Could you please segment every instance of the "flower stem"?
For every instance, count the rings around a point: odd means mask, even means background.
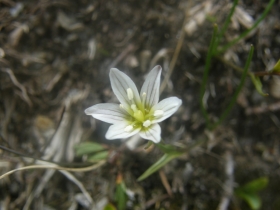
[[[146,150],[150,148],[154,143],[151,141],[147,141],[149,142],[145,145],[144,149]]]

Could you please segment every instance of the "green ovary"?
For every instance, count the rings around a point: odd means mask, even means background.
[[[148,127],[150,127],[149,123],[145,122],[148,121],[152,121],[154,119],[151,114],[147,114],[150,112],[146,113],[148,112],[143,113],[142,111],[138,109],[134,109],[133,111],[133,115],[131,115],[131,120],[130,118],[131,125],[132,125],[134,129],[140,128],[142,130],[148,129]]]
[[[137,110],[138,111],[134,112],[134,115],[133,115],[135,119],[141,122],[144,122],[145,118],[143,113],[141,112],[143,111]]]

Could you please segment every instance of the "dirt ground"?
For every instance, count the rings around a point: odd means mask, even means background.
[[[74,145],[87,141],[100,143],[110,151],[107,161],[86,172],[66,172],[50,169],[31,169],[16,172],[0,180],[0,209],[72,209],[92,209],[103,210],[105,205],[111,204],[111,209],[117,209],[119,201],[115,199],[117,181],[121,176],[129,195],[124,209],[156,209],[160,210],[213,209],[250,209],[247,203],[235,195],[232,191],[260,177],[266,177],[269,181],[267,186],[258,193],[262,201],[262,209],[280,210],[280,156],[279,152],[280,120],[280,76],[262,76],[263,90],[270,95],[265,98],[259,94],[248,77],[235,105],[226,120],[214,130],[208,130],[200,108],[199,95],[208,48],[215,23],[220,27],[229,13],[233,1],[203,0],[167,0],[157,1],[145,0],[107,1],[103,0],[59,1],[54,0],[24,1],[0,0],[0,174],[25,166],[39,164],[40,160],[52,161],[64,167],[79,168],[91,165],[85,158],[75,156]],[[176,96],[183,100],[183,105],[172,117],[161,123],[163,142],[180,147],[192,148],[181,157],[172,161],[162,169],[141,182],[137,182],[137,178],[164,154],[155,147],[145,151],[144,147],[146,141],[140,141],[139,145],[129,148],[128,143],[120,140],[108,141],[104,137],[109,125],[84,114],[85,109],[97,103],[118,102],[112,91],[108,75],[110,68],[115,67],[129,75],[140,89],[146,75],[156,64],[163,67],[162,81],[173,71],[160,98]],[[257,28],[224,53],[213,59],[204,98],[211,120],[215,121],[228,104],[240,81],[241,75],[233,66],[244,67],[252,43],[255,49],[249,72],[269,71],[280,58],[280,2],[276,1],[270,12]],[[268,1],[254,0],[240,0],[221,44],[229,42],[251,26],[266,8]]]

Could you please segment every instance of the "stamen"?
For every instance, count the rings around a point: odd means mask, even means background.
[[[131,88],[128,88],[127,91],[127,95],[129,100],[132,100],[134,96],[133,97],[133,92]]]
[[[145,107],[146,96],[146,92],[143,92],[142,95],[142,103]]]
[[[164,113],[164,111],[162,110],[157,110],[154,112],[154,116],[157,117],[161,117]]]
[[[148,127],[152,124],[150,120],[146,120],[143,124],[144,127]]]
[[[131,108],[134,112],[138,111],[137,107],[134,103],[133,105],[132,103]]]
[[[146,93],[144,92],[143,91],[142,96],[143,99],[146,98]]]
[[[122,110],[123,108],[125,107],[121,104],[119,105]]]
[[[131,132],[133,130],[133,126],[131,125],[127,125],[129,126],[125,127],[124,131],[127,132]]]

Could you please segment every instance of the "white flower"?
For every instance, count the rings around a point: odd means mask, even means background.
[[[105,136],[108,139],[114,139],[127,138],[135,134],[139,133],[142,138],[158,143],[161,139],[161,129],[158,123],[169,117],[177,111],[183,101],[176,97],[167,98],[159,102],[160,77],[162,68],[159,66],[155,66],[148,75],[140,91],[140,95],[133,81],[125,74],[115,68],[111,69],[109,74],[112,88],[114,93],[120,102],[120,104],[107,103],[97,104],[85,110],[86,115],[91,115],[95,118],[111,124]]]

